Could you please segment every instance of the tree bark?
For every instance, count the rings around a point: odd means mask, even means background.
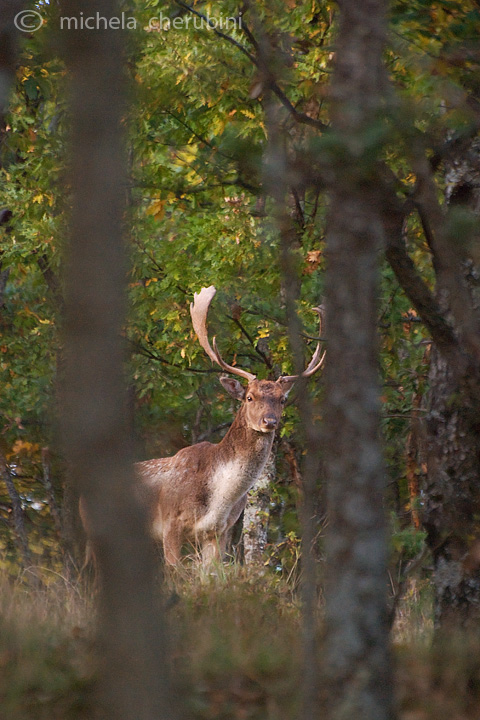
[[[306,379],[299,379],[295,386],[296,402],[300,414],[307,452],[303,475],[303,496],[300,510],[302,541],[301,574],[303,657],[301,700],[302,705],[300,718],[309,719],[315,715],[317,708],[318,685],[316,593],[316,560],[314,552],[315,530],[314,514],[316,506],[317,488],[321,462],[318,438],[319,432],[313,421],[312,405],[307,388]],[[290,188],[294,183],[294,175],[287,156],[285,130],[281,122],[280,108],[270,95],[266,101],[266,124],[268,135],[268,147],[265,174],[265,185],[274,203],[273,212],[280,237],[280,264],[282,275],[282,288],[285,300],[289,339],[293,356],[295,373],[300,375],[304,369],[303,344],[296,304],[299,296],[300,280],[294,250],[298,245],[298,231],[289,206]],[[263,36],[261,60],[266,83],[270,82],[273,75],[272,69],[274,53],[267,38]]]
[[[388,235],[387,258],[402,288],[411,301],[431,335],[433,342],[429,376],[428,415],[424,424],[427,466],[427,478],[423,491],[422,521],[427,532],[427,542],[433,557],[435,594],[435,625],[438,631],[457,631],[478,623],[480,603],[480,528],[478,522],[480,503],[480,412],[480,359],[477,349],[476,333],[471,330],[480,324],[478,288],[478,230],[465,237],[464,223],[460,238],[455,230],[455,215],[450,216],[442,209],[439,217],[437,201],[425,163],[418,161],[421,173],[421,183],[429,189],[421,204],[421,217],[433,256],[433,264],[436,275],[436,296],[421,278],[407,253],[402,226],[409,206],[400,206],[388,185],[384,185],[384,225]],[[452,143],[452,153],[446,160],[447,204],[456,205],[460,213],[480,214],[480,139],[476,138],[467,147],[465,143]],[[450,266],[446,258],[453,252],[455,256],[454,268]],[[439,247],[433,236],[436,231],[443,237]],[[462,288],[460,303],[455,287]],[[451,247],[446,254],[443,248],[448,242]],[[452,292],[456,303],[451,303]],[[431,210],[435,217],[430,221]]]
[[[428,544],[433,555],[435,596],[435,626],[442,631],[458,630],[477,626],[480,616],[480,417],[477,403],[470,390],[474,381],[480,389],[479,365],[469,376],[468,383],[461,381],[455,367],[434,347],[432,352],[429,381],[428,414],[426,422],[427,438],[427,480],[424,492],[423,522],[428,534]],[[447,186],[446,201],[453,208],[480,214],[480,139],[476,138],[470,146],[448,161],[446,174]],[[470,312],[479,318],[478,269],[472,259],[463,262],[462,276],[458,279],[464,286],[470,300]],[[450,293],[444,289],[439,292],[439,302],[447,315],[450,310]],[[457,336],[462,343],[462,328],[455,327]]]
[[[262,565],[265,561],[264,553],[266,549],[269,519],[270,495],[269,487],[273,483],[275,476],[275,460],[277,444],[275,442],[270,456],[265,466],[263,473],[249,494],[244,512],[243,529],[244,560],[246,565],[253,566]]]
[[[123,119],[125,110],[124,37],[120,29],[106,30],[64,31],[59,38],[70,75],[70,108],[72,123],[70,178],[73,196],[71,236],[66,252],[64,341],[65,345],[65,365],[63,395],[63,437],[65,454],[73,487],[84,497],[100,578],[98,642],[101,654],[98,711],[98,718],[117,720],[155,720],[174,717],[168,692],[168,657],[163,620],[155,579],[157,570],[151,541],[146,534],[146,512],[135,491],[127,423],[127,403],[124,376],[124,345],[122,334],[125,312],[125,256],[122,227],[125,198],[125,169]],[[121,5],[113,0],[95,0],[88,6],[92,16],[120,17]],[[80,5],[74,0],[63,0],[61,11],[67,16],[79,15]]]
[[[11,502],[13,527],[15,542],[20,559],[20,564],[28,573],[27,578],[35,588],[41,585],[37,569],[35,566],[28,539],[28,534],[25,525],[24,513],[21,499],[4,458],[0,454],[0,476],[4,482]]]
[[[415,529],[419,531],[421,524],[419,511],[420,499],[420,479],[422,460],[422,450],[425,443],[422,440],[422,422],[419,416],[419,412],[422,402],[422,394],[416,391],[413,397],[412,404],[412,409],[409,433],[407,437],[406,448],[406,475],[409,497],[409,510],[412,524]]]
[[[428,544],[433,555],[435,598],[435,625],[437,629],[448,630],[464,628],[470,625],[477,625],[480,618],[480,559],[478,555],[480,503],[480,453],[479,434],[480,426],[469,397],[458,384],[448,364],[435,347],[432,352],[428,403],[427,432],[427,481],[424,490],[423,523],[427,533]]]
[[[324,669],[328,680],[327,715],[330,719],[383,720],[393,717],[393,696],[388,631],[387,589],[387,541],[383,502],[386,478],[379,436],[379,397],[377,324],[378,258],[384,241],[377,185],[376,167],[381,147],[369,147],[369,135],[380,122],[382,90],[384,83],[382,59],[386,28],[386,4],[381,0],[342,0],[334,75],[331,86],[333,147],[332,152],[330,206],[327,234],[326,315],[327,359],[325,374],[326,397],[325,418],[325,457],[327,481],[328,522],[326,533],[327,566]]]

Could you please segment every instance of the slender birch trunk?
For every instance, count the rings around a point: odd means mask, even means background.
[[[268,527],[270,512],[270,493],[269,489],[275,478],[275,443],[271,454],[259,479],[250,492],[244,512],[243,529],[244,560],[246,565],[261,566],[265,561],[265,551],[267,543]]]

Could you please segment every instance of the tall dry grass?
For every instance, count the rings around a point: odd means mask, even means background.
[[[91,642],[93,625],[90,600],[83,594],[81,589],[57,575],[41,588],[32,589],[21,577],[14,585],[4,580],[0,581],[0,719],[8,720],[90,720],[92,716],[91,696],[94,684],[95,666],[93,648]]]
[[[213,574],[191,567],[169,575],[164,582],[165,613],[170,627],[170,658],[172,666],[173,691],[180,697],[184,717],[193,720],[295,720],[299,706],[301,681],[301,612],[295,588],[268,571],[249,571],[237,565],[218,567]],[[96,671],[94,645],[95,601],[91,589],[70,584],[59,577],[45,588],[33,590],[20,581],[14,584],[0,581],[0,720],[93,720]],[[431,590],[427,579],[410,583],[398,610],[394,631],[398,712],[400,720],[480,720],[480,642],[473,634],[467,641],[432,647]],[[319,601],[319,634],[321,630],[321,605]]]

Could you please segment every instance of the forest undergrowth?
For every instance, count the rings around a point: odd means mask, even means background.
[[[266,571],[247,570],[238,566],[225,566],[214,575],[188,569],[166,579],[165,612],[169,624],[173,690],[180,701],[181,717],[197,720],[292,720],[298,716],[302,675],[301,608],[297,588]],[[3,581],[0,587],[0,719],[8,720],[92,720],[96,679],[94,639],[95,593],[90,586],[70,584],[58,578],[39,589],[32,589],[23,580],[13,585]],[[412,579],[398,607],[393,631],[397,706],[400,720],[477,720],[480,716],[480,643],[474,637],[446,649],[432,642],[433,633],[431,593],[428,580]],[[322,598],[318,596],[318,649],[320,667],[322,655]]]

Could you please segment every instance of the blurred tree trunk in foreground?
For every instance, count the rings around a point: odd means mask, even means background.
[[[328,489],[328,521],[326,533],[327,570],[324,669],[328,680],[327,717],[337,720],[386,720],[393,717],[393,699],[387,616],[387,545],[383,499],[385,472],[379,438],[379,366],[376,331],[379,257],[383,243],[376,165],[382,147],[374,139],[381,120],[384,73],[382,58],[386,27],[386,4],[381,0],[342,0],[333,79],[330,91],[332,107],[332,130],[329,226],[327,236],[326,316],[327,360],[326,366],[325,454]]]
[[[156,568],[152,546],[146,532],[146,514],[135,493],[128,436],[124,371],[124,344],[122,338],[125,308],[125,261],[122,234],[122,218],[125,202],[125,170],[123,120],[125,108],[125,85],[123,55],[123,33],[119,30],[64,31],[60,39],[70,75],[70,109],[72,121],[72,150],[70,175],[73,197],[71,236],[66,255],[65,296],[65,368],[63,394],[63,423],[64,445],[71,481],[86,500],[91,535],[101,576],[99,619],[100,679],[98,718],[117,720],[155,720],[173,717],[168,701],[166,671],[168,664],[164,629],[155,579]],[[89,5],[89,12],[108,18],[120,15],[120,5],[113,0],[97,0]],[[61,11],[67,16],[77,16],[84,7],[73,0],[64,0]]]
[[[0,7],[0,143],[5,128],[4,121],[4,115],[7,106],[11,84],[12,84],[16,68],[17,47],[20,34],[14,22],[15,15],[22,10],[25,5],[24,0],[2,0]]]

